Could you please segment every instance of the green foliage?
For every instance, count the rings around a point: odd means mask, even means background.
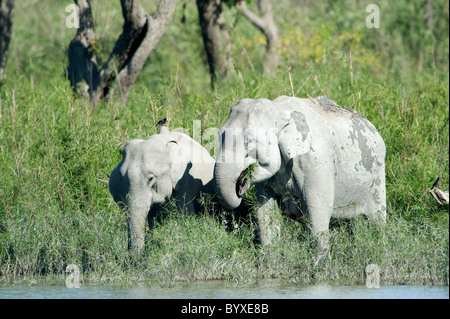
[[[254,164],[250,164],[248,168],[247,168],[244,177],[243,175],[243,180],[245,180],[249,178],[251,179],[254,173],[256,167],[256,163],[252,163]]]
[[[300,7],[296,1],[274,4],[275,18],[280,30],[280,67],[271,74],[260,75],[265,43],[261,33],[231,7],[224,7],[231,31],[235,72],[212,92],[206,67],[195,4],[188,2],[184,11],[180,5],[168,30],[134,85],[126,105],[115,99],[118,91],[94,110],[87,102],[74,96],[63,72],[67,64],[67,47],[76,30],[64,28],[66,2],[43,1],[17,3],[8,69],[8,79],[0,89],[0,282],[4,283],[33,278],[63,282],[65,267],[72,262],[79,265],[86,283],[157,283],[169,285],[178,280],[222,279],[244,281],[265,278],[281,278],[296,282],[363,283],[366,264],[376,263],[381,267],[382,283],[401,283],[448,284],[448,207],[439,206],[427,192],[438,175],[443,189],[448,189],[449,161],[448,3],[444,1],[379,1],[381,29],[365,28],[366,9],[360,1],[303,1]],[[197,216],[184,217],[170,209],[149,237],[146,251],[138,257],[127,251],[126,219],[110,196],[107,182],[111,171],[121,159],[121,150],[127,139],[147,137],[157,132],[155,123],[166,116],[171,128],[183,127],[193,135],[193,120],[201,120],[201,134],[209,128],[219,128],[226,120],[231,106],[242,97],[274,97],[293,94],[286,70],[291,65],[292,85],[297,97],[325,95],[342,105],[354,108],[365,116],[377,127],[387,146],[386,171],[389,215],[387,225],[380,227],[364,219],[335,222],[330,233],[331,249],[320,267],[315,265],[315,250],[306,225],[284,218],[280,241],[271,247],[260,247],[255,241],[255,226],[251,216],[246,223],[234,219],[231,231],[220,215],[210,216],[214,205],[205,197],[205,210]],[[121,29],[120,4],[115,1],[96,1],[94,5],[99,61],[105,61]],[[249,204],[256,201],[253,187],[244,198]],[[203,139],[204,147],[211,141]]]

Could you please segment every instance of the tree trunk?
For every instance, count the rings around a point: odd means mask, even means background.
[[[95,92],[99,84],[99,74],[94,49],[95,51],[95,43],[96,39],[95,35],[94,26],[90,4],[88,0],[79,0],[75,2],[79,9],[79,27],[75,36],[69,45],[68,55],[69,61],[68,70],[68,77],[73,89],[82,96],[88,97],[94,92]]]
[[[124,19],[123,30],[117,41],[111,54],[104,66],[99,71],[95,58],[95,35],[91,10],[89,0],[74,0],[80,9],[80,27],[76,35],[69,45],[69,57],[68,76],[73,88],[82,94],[89,96],[91,102],[94,106],[107,95],[111,84],[114,80],[118,85],[122,97],[125,101],[130,90],[151,52],[155,49],[172,18],[177,4],[180,0],[162,0],[154,13],[150,15],[143,10],[139,0],[121,0],[122,11]]]
[[[202,32],[203,40],[208,62],[211,79],[211,83],[213,87],[218,78],[223,79],[228,73],[234,69],[231,57],[231,48],[230,37],[227,28],[225,19],[222,13],[222,0],[197,0],[197,5],[199,13],[199,22]]]
[[[12,20],[13,11],[14,5],[14,0],[0,0],[0,83],[6,79],[6,66],[9,53],[9,44],[11,36]]]
[[[278,30],[276,26],[273,18],[271,2],[270,0],[257,0],[257,3],[260,14],[260,18],[256,15],[246,6],[245,2],[237,2],[237,7],[240,8],[243,15],[264,34],[266,38],[266,52],[262,67],[264,73],[268,73],[272,71],[278,66],[279,59],[279,55],[277,51],[277,47],[279,42]]]

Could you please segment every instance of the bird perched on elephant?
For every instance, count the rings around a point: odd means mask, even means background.
[[[109,187],[111,194],[122,210],[126,211],[128,231],[128,249],[141,250],[144,246],[145,229],[147,220],[151,230],[154,225],[154,219],[157,215],[161,204],[167,201],[169,196],[175,199],[176,204],[179,210],[188,213],[195,211],[196,198],[203,192],[210,193],[214,191],[213,178],[214,160],[206,149],[188,136],[179,132],[170,132],[166,126],[162,126],[158,134],[153,135],[145,140],[139,139],[134,139],[127,142],[123,150],[123,157],[120,163],[115,167],[110,176]]]
[[[318,248],[323,250],[328,247],[328,231],[331,218],[350,218],[361,214],[384,221],[386,216],[385,167],[384,161],[386,149],[383,139],[372,124],[360,114],[353,110],[340,106],[325,97],[303,98],[281,96],[272,101],[267,99],[241,99],[232,109],[226,122],[219,131],[220,147],[214,170],[214,176],[218,195],[224,206],[231,209],[238,206],[244,193],[254,184],[258,202],[256,213],[261,242],[268,245],[278,234],[280,226],[273,222],[272,215],[278,199],[282,199],[282,210],[285,214],[295,216],[306,216],[312,233],[317,239]]]

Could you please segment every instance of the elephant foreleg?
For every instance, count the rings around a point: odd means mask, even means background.
[[[314,172],[312,176],[308,176],[308,180],[314,181],[316,185],[310,185],[310,187],[305,187],[302,191],[302,206],[304,207],[309,219],[311,232],[315,239],[319,258],[323,257],[329,249],[329,224],[333,212],[334,190],[333,176],[331,172],[327,173],[326,169],[322,169],[322,172],[318,171]]]
[[[267,191],[264,187],[257,185],[256,187],[258,206],[256,214],[259,236],[260,243],[264,245],[269,245],[273,243],[279,239],[280,233],[280,214],[278,210],[277,204],[274,196]]]

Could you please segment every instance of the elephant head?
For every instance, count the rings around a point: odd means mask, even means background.
[[[109,188],[114,199],[127,214],[128,238],[128,248],[140,250],[144,246],[145,226],[148,218],[150,228],[152,228],[154,214],[148,214],[155,205],[163,203],[172,193],[180,188],[180,182],[187,173],[190,163],[185,154],[181,151],[179,143],[175,140],[166,127],[162,127],[160,133],[152,136],[145,140],[135,139],[128,141],[123,150],[123,157],[121,161],[112,172],[109,181]]]
[[[226,208],[233,209],[239,206],[243,194],[254,184],[268,180],[283,168],[282,161],[287,162],[294,157],[309,152],[311,145],[311,137],[309,128],[302,113],[298,112],[292,112],[280,109],[276,103],[288,97],[280,97],[273,101],[266,99],[242,99],[232,108],[228,119],[219,132],[220,145],[219,152],[214,171],[214,176],[219,197]]]

